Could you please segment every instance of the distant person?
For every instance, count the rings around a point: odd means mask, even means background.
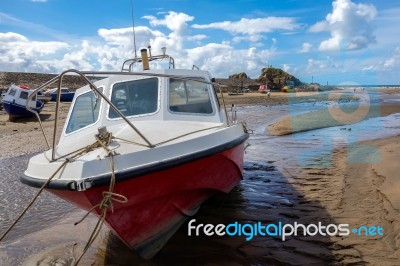
[[[267,97],[270,98],[271,94],[271,93],[270,89],[267,93]]]

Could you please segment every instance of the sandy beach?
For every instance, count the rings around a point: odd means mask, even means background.
[[[341,108],[334,105],[316,111],[292,113],[290,104],[312,104],[328,100],[328,96],[317,92],[306,92],[295,95],[272,93],[271,97],[257,93],[250,93],[242,95],[224,95],[224,100],[228,107],[233,103],[240,107],[240,115],[255,132],[250,140],[252,147],[247,151],[245,168],[247,173],[243,185],[227,196],[218,196],[207,202],[196,217],[200,220],[215,223],[227,218],[255,221],[280,221],[311,223],[322,221],[338,224],[349,224],[351,228],[378,226],[383,227],[383,234],[358,235],[353,233],[347,236],[320,237],[296,237],[287,242],[269,241],[260,238],[247,242],[242,239],[195,239],[187,237],[185,228],[181,229],[160,254],[151,261],[145,262],[134,256],[117,244],[120,254],[108,246],[116,241],[109,237],[107,229],[103,229],[102,237],[96,242],[84,262],[93,265],[108,265],[117,261],[124,265],[134,262],[144,265],[186,263],[196,261],[201,264],[220,263],[241,265],[256,264],[274,264],[297,265],[311,264],[356,265],[397,265],[400,260],[400,181],[399,177],[400,135],[356,142],[346,145],[334,146],[329,156],[320,156],[312,167],[287,163],[269,158],[254,162],[263,151],[255,146],[265,137],[272,143],[282,137],[322,128],[341,126],[348,132],[352,125],[366,119],[400,114],[400,102],[383,102],[387,98],[400,97],[399,89],[380,90],[379,109],[373,105]],[[80,236],[58,237],[58,249],[46,247],[44,235],[71,230],[70,222],[82,213],[77,211],[50,227],[0,245],[0,259],[7,258],[28,242],[38,244],[44,252],[29,254],[30,259],[44,265],[56,257],[67,257],[74,253],[76,243],[83,244],[95,217],[78,229]],[[38,123],[33,119],[9,122],[3,112],[0,116],[0,141],[2,145],[0,159],[5,159],[34,153],[47,149]],[[54,104],[50,103],[41,114],[47,136],[51,137],[54,120]],[[280,202],[274,207],[257,208],[258,203],[267,206],[275,201],[267,198],[275,193],[277,197],[287,196],[290,202]],[[332,103],[357,101],[356,96],[329,98]],[[70,104],[63,102],[61,116],[64,121]],[[324,160],[331,162],[331,167],[324,167]],[[248,189],[257,183],[252,195]],[[272,147],[276,152],[285,153],[282,149]],[[265,194],[261,185],[269,188]],[[265,174],[267,179],[257,182]],[[296,149],[301,149],[298,141]],[[222,255],[216,255],[223,250]],[[173,255],[179,259],[173,260]],[[388,130],[383,126],[382,131]]]

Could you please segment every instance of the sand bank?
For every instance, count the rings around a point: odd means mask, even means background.
[[[226,93],[223,94],[224,99],[227,106],[234,104],[238,106],[265,105],[263,106],[285,105],[289,104],[310,102],[312,103],[322,101],[341,101],[343,102],[354,101],[358,99],[358,97],[353,95],[345,95],[335,94],[336,91],[329,91],[332,93],[310,92],[301,92],[291,93],[277,92],[273,91],[270,96],[266,94],[256,92],[252,93],[236,94],[230,95]],[[221,96],[218,94],[219,97],[221,101]]]
[[[383,117],[395,113],[400,113],[400,104],[386,104],[384,105],[375,105],[351,107],[329,107],[325,109],[310,112],[296,115],[289,115],[268,126],[267,129],[268,133],[275,136],[280,136],[322,128],[336,126],[347,125],[363,121],[364,120],[375,117]]]
[[[377,235],[366,235],[365,231],[361,231],[360,235],[352,233],[348,236],[338,237],[332,237],[331,249],[337,263],[349,264],[353,263],[362,265],[370,263],[374,265],[397,265],[400,260],[400,184],[398,159],[400,155],[400,136],[358,143],[349,147],[345,147],[335,150],[333,154],[333,166],[329,168],[289,169],[288,172],[292,178],[294,187],[309,201],[318,201],[336,224],[344,223],[350,225],[350,231],[354,228],[377,226],[383,227],[383,236]],[[316,216],[316,221],[325,218]],[[375,147],[375,152],[371,152],[371,147]],[[359,163],[353,163],[355,157]]]

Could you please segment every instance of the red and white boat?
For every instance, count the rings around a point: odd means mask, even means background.
[[[173,59],[166,54],[147,57],[147,51],[142,51],[142,57],[126,61],[121,72],[81,72],[70,70],[83,76],[101,75],[107,77],[93,83],[87,79],[88,85],[77,90],[58,143],[54,135],[50,149],[31,158],[28,167],[21,179],[23,183],[35,187],[41,187],[54,175],[46,186],[47,190],[85,210],[90,210],[99,215],[101,214],[100,204],[110,189],[110,180],[115,179],[112,191],[112,207],[106,211],[105,221],[114,233],[127,245],[138,252],[143,258],[150,258],[156,254],[187,218],[195,214],[203,202],[215,193],[230,191],[242,178],[244,147],[248,134],[243,124],[236,121],[236,114],[228,113],[223,103],[219,101],[209,73],[201,70],[179,70],[174,68],[159,70],[148,70],[148,61],[167,58],[173,66]],[[132,64],[143,61],[145,70],[138,72],[132,72]],[[67,71],[37,89],[38,90],[65,75]],[[100,140],[104,143],[96,146],[90,145]]]

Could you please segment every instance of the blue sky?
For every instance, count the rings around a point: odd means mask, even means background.
[[[175,58],[177,68],[191,68],[193,64],[209,71],[216,77],[227,77],[233,73],[245,72],[253,78],[258,78],[261,68],[271,65],[285,70],[305,82],[313,81],[326,84],[400,84],[400,27],[400,1],[396,0],[342,0],[326,1],[296,0],[235,0],[225,1],[157,0],[141,1],[133,0],[133,10],[135,21],[137,50],[151,44],[154,55],[165,45],[169,54]],[[0,8],[0,71],[10,71],[56,73],[69,68],[84,70],[119,70],[122,62],[134,55],[131,12],[131,0],[98,1],[56,0],[2,0]]]

